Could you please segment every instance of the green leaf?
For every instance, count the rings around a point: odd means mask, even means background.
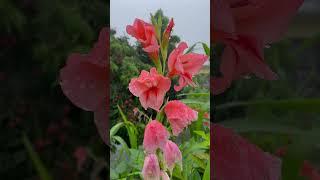
[[[110,137],[114,136],[118,131],[119,129],[125,125],[123,122],[120,122],[118,123],[111,128],[110,131]]]
[[[122,118],[125,123],[129,122],[128,121],[127,118],[124,114],[122,110],[118,104],[117,107]]]
[[[203,180],[210,180],[210,159],[209,157],[207,164],[203,177]]]
[[[188,179],[193,180],[201,180],[201,177],[199,173],[195,168],[192,172],[192,173],[188,178]]]
[[[33,164],[38,174],[41,179],[42,180],[53,180],[52,176],[49,173],[47,169],[44,165],[39,156],[34,150],[31,143],[30,142],[28,138],[25,134],[23,134],[22,141],[26,149]]]
[[[185,54],[189,53],[193,51],[195,47],[198,43],[193,44],[188,50],[187,50]]]
[[[210,48],[206,45],[208,44],[202,43],[202,45],[206,55],[209,56],[210,56]]]
[[[316,99],[312,98],[314,99],[297,99],[277,100],[262,100],[246,102],[236,102],[224,104],[216,106],[216,110],[219,111],[230,108],[251,106],[258,107],[274,108],[278,110],[293,110],[302,112],[320,112],[320,99]]]
[[[193,131],[194,133],[200,136],[204,139],[206,140],[210,140],[210,134],[207,134],[203,131]]]
[[[128,154],[130,153],[127,143],[119,136],[113,136],[113,140],[114,139],[119,142]]]
[[[131,148],[137,149],[137,130],[133,123],[130,122],[124,114],[119,105],[117,105],[119,112],[123,120],[128,133]]]

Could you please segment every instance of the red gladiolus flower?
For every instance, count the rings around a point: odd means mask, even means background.
[[[235,133],[231,130],[218,125],[211,124],[210,130],[211,138],[211,150],[210,154],[211,162],[213,162],[213,166],[211,166],[211,171],[214,172],[214,178],[217,179],[238,180],[242,179],[247,180],[256,180],[261,179],[276,180],[280,179],[281,175],[281,160],[276,157],[264,152],[246,140]]]
[[[94,46],[92,50],[87,54],[83,55],[75,53],[70,55],[68,58],[66,66],[61,70],[60,75],[61,83],[61,87],[65,95],[69,98],[72,103],[81,108],[85,110],[94,112],[95,122],[100,135],[105,143],[107,143],[109,138],[108,137],[107,129],[108,129],[107,119],[108,115],[107,108],[107,102],[108,104],[107,95],[110,88],[107,88],[108,80],[108,60],[109,56],[107,47],[109,44],[109,31],[107,28],[103,28],[100,33],[98,42]]]
[[[160,168],[157,156],[154,154],[150,154],[145,157],[144,164],[143,168],[142,173],[144,180],[160,180]]]
[[[151,68],[150,73],[144,70],[142,70],[140,76],[137,78],[132,78],[129,84],[129,89],[131,93],[135,96],[139,97],[142,106],[146,109],[149,107],[157,111],[159,111],[160,108],[163,103],[164,97],[166,93],[170,88],[171,83],[170,79],[159,74],[158,73],[155,68]]]
[[[167,165],[170,171],[172,171],[176,163],[180,163],[181,166],[182,164],[181,165],[182,160],[182,156],[181,151],[180,151],[178,146],[173,142],[169,140],[168,140],[163,151],[164,153],[164,158]]]
[[[152,120],[152,121],[148,123],[145,129],[144,136],[143,145],[145,150],[150,153],[153,153],[159,148],[163,149],[164,148],[169,137],[169,133],[165,127],[159,122],[156,120]]]
[[[170,124],[172,128],[173,134],[174,135],[176,136],[181,133],[183,129],[189,125],[193,121],[197,120],[198,116],[198,112],[192,109],[180,101],[176,100],[172,100],[174,101],[169,101],[166,105],[164,109],[165,113]]]
[[[230,86],[232,81],[252,73],[263,79],[272,80],[277,79],[276,74],[264,63],[263,49],[265,45],[279,40],[285,31],[289,23],[289,20],[293,17],[303,0],[282,0],[284,1],[268,0],[257,1],[255,0],[234,0],[230,1],[220,0],[216,0],[213,4],[214,20],[213,18],[214,28],[212,33],[214,41],[224,43],[226,46],[221,59],[220,70],[224,77],[215,78],[212,80],[213,94],[219,94],[225,91]]]
[[[180,91],[181,89],[187,85],[195,86],[195,84],[192,80],[193,76],[197,74],[200,70],[205,62],[208,58],[208,56],[201,54],[193,53],[183,54],[184,50],[188,47],[186,43],[185,42],[181,42],[176,49],[173,50],[169,56],[168,60],[168,64],[169,76],[170,77],[177,75],[179,75],[180,76],[179,81],[179,86],[174,86],[175,91]]]
[[[144,51],[147,52],[152,60],[157,61],[158,59],[159,46],[157,40],[155,32],[154,26],[139,19],[135,19],[134,24],[132,25],[128,25],[126,28],[127,33],[135,38],[140,42],[142,46]]]

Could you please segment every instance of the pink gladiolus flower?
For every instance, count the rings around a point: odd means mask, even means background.
[[[182,155],[180,151],[178,146],[174,143],[172,141],[168,140],[164,149],[164,158],[167,165],[170,171],[172,171],[176,163],[180,163],[181,165],[182,159]]]
[[[129,89],[131,93],[135,96],[139,97],[142,106],[146,109],[149,107],[157,111],[159,111],[160,108],[163,103],[164,97],[166,93],[170,88],[171,83],[170,79],[159,74],[158,73],[155,68],[151,68],[150,73],[144,70],[143,70],[138,78],[132,78],[129,84]]]
[[[195,84],[192,80],[193,76],[197,74],[200,70],[205,62],[208,58],[208,56],[200,54],[194,53],[183,54],[184,50],[188,47],[186,43],[185,42],[181,42],[176,49],[173,50],[169,56],[168,60],[168,64],[169,76],[170,77],[177,75],[179,75],[179,86],[174,86],[175,91],[180,91],[181,89],[187,85],[195,86]]]
[[[164,109],[165,113],[170,124],[172,128],[173,134],[174,135],[176,136],[181,133],[183,129],[189,125],[193,121],[197,120],[198,116],[198,112],[192,109],[180,101],[176,100],[172,100],[174,101],[169,101],[166,105]]]
[[[170,179],[167,173],[163,171],[161,171],[161,180],[170,180]]]
[[[107,133],[108,125],[107,121],[108,113],[108,105],[109,101],[107,99],[109,88],[107,88],[108,82],[108,60],[109,56],[108,52],[109,38],[109,29],[103,28],[100,33],[98,42],[94,46],[89,53],[84,55],[76,53],[71,54],[68,58],[66,66],[60,70],[61,87],[64,93],[69,99],[72,103],[81,108],[85,110],[94,112],[94,120],[99,133],[104,142],[107,144],[109,139],[108,137],[109,133]]]
[[[145,150],[150,153],[153,153],[159,148],[163,149],[169,137],[169,133],[165,127],[159,122],[156,120],[152,120],[152,121],[148,123],[145,129],[144,136],[143,145]]]
[[[158,59],[159,46],[157,40],[155,32],[154,26],[139,19],[135,19],[134,24],[132,25],[128,25],[126,28],[127,33],[138,40],[141,44],[143,48],[144,51],[147,52],[152,60],[157,61]]]
[[[158,159],[156,155],[154,154],[150,154],[145,157],[144,164],[143,168],[142,173],[144,180],[160,180],[160,169]]]
[[[211,124],[210,131],[211,137],[210,141],[211,147],[215,147],[210,149],[210,157],[213,164],[211,167],[211,171],[214,172],[214,179],[240,180],[245,179],[250,179],[254,180],[257,179],[276,180],[281,179],[281,160],[278,158],[268,153],[264,152],[257,147],[235,133],[231,129],[225,128],[219,125]]]
[[[259,1],[253,0],[233,0],[229,1],[221,0],[216,0],[213,6],[213,38],[215,42],[221,42],[225,44],[225,49],[221,58],[220,72],[224,76],[212,79],[213,94],[219,94],[223,92],[231,85],[232,81],[252,73],[263,79],[272,80],[278,79],[276,75],[264,62],[263,49],[265,45],[279,40],[284,33],[289,23],[289,20],[293,17],[303,0],[285,0],[281,1],[271,0],[263,0]]]

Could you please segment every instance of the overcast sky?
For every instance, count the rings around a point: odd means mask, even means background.
[[[110,5],[111,17],[111,28],[115,29],[118,35],[127,35],[126,30],[126,25],[133,24],[135,18],[139,18],[149,22],[150,13],[154,13],[157,9],[161,8],[163,11],[165,16],[174,18],[175,24],[173,34],[178,35],[182,41],[186,41],[189,46],[199,41],[207,43],[209,46],[210,38],[210,0],[111,0]],[[132,38],[129,42],[134,42]]]

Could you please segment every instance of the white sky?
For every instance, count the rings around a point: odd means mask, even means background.
[[[160,8],[163,10],[165,16],[174,18],[175,25],[173,30],[173,34],[178,35],[182,41],[186,41],[189,47],[193,44],[200,41],[209,44],[210,40],[210,0],[111,0],[110,5],[110,19],[111,27],[117,31],[117,35],[120,36],[125,35],[129,37],[126,32],[126,25],[133,24],[134,18],[139,18],[149,22],[150,17],[150,13],[153,13]],[[130,41],[131,43],[135,42],[131,37]]]

